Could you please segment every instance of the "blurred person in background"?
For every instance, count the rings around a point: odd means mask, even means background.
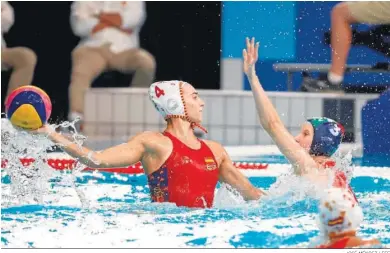
[[[139,37],[140,30],[146,18],[145,3],[133,1],[81,1],[72,3],[70,21],[74,34],[81,37],[80,44],[72,51],[72,66],[71,83],[69,89],[69,95],[70,109],[68,117],[70,121],[80,118],[77,128],[82,130],[84,103],[84,96],[95,78],[105,71],[114,70],[124,73],[134,73],[131,85],[131,87],[149,87],[154,79],[156,66],[154,57],[145,50],[140,48]]]
[[[331,67],[326,78],[314,79],[310,77],[305,77],[300,90],[311,92],[325,91],[334,92],[342,92],[342,87],[341,87],[344,76],[347,60],[352,40],[352,30],[351,25],[357,23],[377,25],[390,24],[390,2],[378,1],[368,1],[364,2],[345,2],[335,5],[332,10],[331,17],[331,38],[332,56]]]
[[[14,23],[14,11],[11,5],[6,1],[1,1],[1,31],[2,35],[1,54],[1,67],[2,71],[13,70],[8,84],[7,96],[15,89],[21,86],[27,85],[31,85],[33,78],[35,68],[37,61],[37,57],[35,53],[30,49],[25,47],[7,47],[6,43],[3,37],[3,34],[8,32]]]

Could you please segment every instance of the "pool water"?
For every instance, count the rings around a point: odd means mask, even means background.
[[[352,157],[350,162],[354,165],[359,166],[369,166],[390,167],[390,154],[386,155],[378,156],[379,155],[374,156]],[[238,161],[256,162],[260,160],[261,160],[262,163],[273,164],[287,164],[289,163],[286,157],[282,155],[260,155],[262,156],[250,157],[236,157],[235,160]]]
[[[204,247],[221,248],[238,247],[263,248],[308,247],[310,243],[318,234],[316,223],[317,201],[307,192],[289,191],[285,189],[297,189],[302,184],[298,179],[290,180],[289,176],[279,179],[269,176],[248,178],[255,186],[278,193],[260,201],[244,202],[240,197],[231,192],[224,186],[220,186],[216,195],[214,208],[208,209],[179,208],[172,204],[165,204],[150,203],[149,192],[145,175],[116,175],[108,173],[86,173],[78,177],[74,188],[69,182],[70,174],[59,174],[50,180],[49,190],[43,195],[43,205],[18,203],[11,195],[9,178],[3,171],[2,176],[1,243],[2,247],[37,247],[41,248],[68,247],[86,247],[90,248],[113,247],[154,247],[158,248],[173,247]],[[353,177],[351,184],[361,204],[365,217],[359,233],[363,237],[380,239],[385,247],[390,247],[390,218],[388,210],[390,203],[390,177]]]

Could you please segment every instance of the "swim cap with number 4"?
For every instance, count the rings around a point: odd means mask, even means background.
[[[184,102],[182,96],[181,85],[184,85],[184,82],[180,81],[165,81],[161,82],[157,82],[152,84],[149,89],[149,97],[153,103],[160,114],[166,119],[174,116],[181,117],[186,117],[185,112]]]

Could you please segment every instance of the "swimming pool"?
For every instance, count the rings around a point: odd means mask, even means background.
[[[145,175],[121,175],[109,173],[83,173],[78,175],[74,188],[72,174],[56,172],[51,176],[47,191],[43,196],[43,205],[17,203],[10,194],[11,186],[8,175],[2,170],[2,224],[1,235],[2,247],[38,247],[42,248],[67,247],[86,247],[90,248],[109,247],[146,247],[150,248],[181,247],[210,247],[214,248],[247,247],[265,248],[306,247],[318,234],[316,222],[317,201],[310,197],[312,190],[311,186],[303,187],[304,183],[301,179],[286,175],[278,176],[288,171],[288,165],[281,163],[281,156],[271,163],[270,157],[264,156],[257,162],[270,163],[268,170],[256,171],[249,170],[243,171],[255,186],[269,190],[271,196],[259,202],[246,202],[223,186],[219,186],[213,208],[204,210],[177,207],[172,204],[151,204]],[[365,217],[359,234],[367,238],[375,237],[380,239],[385,247],[390,247],[390,218],[388,214],[390,203],[390,168],[356,167],[351,183],[361,204]],[[245,158],[250,162],[256,162],[251,158]]]
[[[374,166],[383,167],[390,167],[390,156],[366,156],[362,157],[351,157],[351,163],[356,166],[361,166],[370,167]],[[288,160],[282,155],[274,154],[276,155],[264,155],[256,156],[240,157],[236,157],[236,161],[252,162],[256,162],[261,161],[262,163],[271,164],[288,164]]]

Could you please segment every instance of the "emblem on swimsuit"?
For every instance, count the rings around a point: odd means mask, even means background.
[[[206,170],[213,170],[217,169],[216,163],[215,162],[213,158],[205,158]]]

